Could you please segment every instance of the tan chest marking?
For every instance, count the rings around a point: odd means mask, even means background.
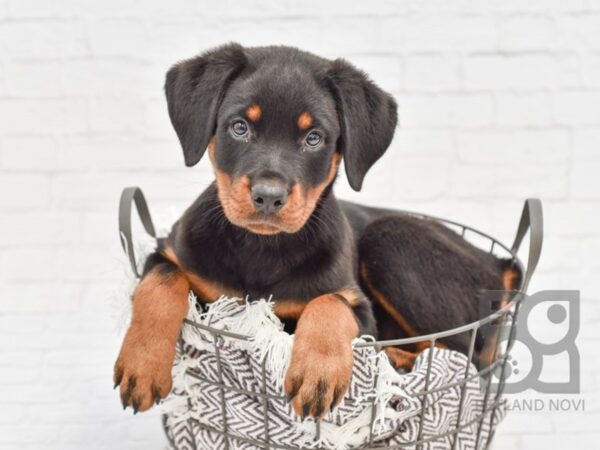
[[[275,299],[274,313],[281,319],[287,319],[298,320],[304,311],[309,301],[296,300],[292,299]],[[344,298],[348,303],[351,308],[353,308],[359,304],[359,295],[354,288],[347,288],[328,295],[338,295]]]
[[[191,289],[200,299],[206,302],[213,302],[217,300],[222,296],[235,297],[242,297],[242,293],[224,286],[219,283],[207,279],[185,269],[181,264],[172,247],[169,246],[164,249],[163,254],[167,259],[177,266],[188,281]]]

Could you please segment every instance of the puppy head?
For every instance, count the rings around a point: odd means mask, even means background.
[[[228,44],[178,64],[168,71],[165,87],[170,117],[183,149],[186,165],[193,166],[201,159],[207,148],[215,171],[218,194],[226,216],[234,224],[259,234],[293,233],[301,229],[314,210],[323,193],[332,184],[343,156],[349,182],[353,189],[360,190],[366,172],[385,151],[391,141],[396,123],[396,105],[393,99],[368,80],[367,76],[343,60],[330,61],[290,47],[244,48],[236,44]]]

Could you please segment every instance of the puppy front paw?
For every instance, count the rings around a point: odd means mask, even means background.
[[[316,418],[320,418],[332,410],[341,400],[349,387],[352,375],[353,359],[352,349],[348,341],[335,348],[331,346],[330,351],[323,352],[319,350],[318,346],[313,349],[303,343],[294,346],[291,363],[285,378],[284,389],[296,414],[304,418],[308,416]]]
[[[124,341],[121,351],[114,368],[114,387],[120,386],[120,397],[124,409],[131,405],[135,414],[139,411],[146,411],[168,395],[172,387],[172,379],[171,372],[174,356],[174,347],[168,342],[160,342],[149,345],[135,338],[135,330],[130,330]]]
[[[353,312],[344,297],[335,293],[319,296],[309,302],[298,321],[290,365],[287,371],[284,384],[284,389],[296,414],[302,417],[311,416],[319,419],[334,408],[340,401],[349,388],[353,366],[353,356],[352,341],[358,334],[358,324]]]

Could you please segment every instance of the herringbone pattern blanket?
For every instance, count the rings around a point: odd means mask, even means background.
[[[435,391],[464,377],[469,363],[463,354],[443,349],[433,349],[428,396],[416,395],[425,390],[429,350],[420,354],[412,371],[406,374],[396,374],[383,353],[379,353],[372,347],[354,348],[355,361],[351,387],[340,405],[317,425],[311,418],[301,422],[283,397],[283,378],[290,357],[293,338],[284,332],[269,303],[263,300],[246,304],[235,299],[222,298],[205,313],[197,312],[195,299],[190,295],[190,312],[187,319],[213,327],[251,336],[249,341],[222,336],[215,339],[209,332],[185,325],[174,370],[174,390],[163,403],[164,422],[171,450],[272,449],[324,448],[347,449],[389,446],[393,448],[417,448],[410,444],[419,438],[423,405],[421,439],[431,439],[423,445],[423,450],[452,449],[454,434],[433,438],[456,430],[459,412],[462,427],[457,436],[456,450],[474,449],[479,438],[478,448],[483,448],[490,429],[490,413],[482,421],[478,420],[485,398],[478,376],[472,377],[466,386],[461,409],[461,385]],[[494,427],[503,418],[504,408],[502,402],[494,412]],[[468,373],[473,376],[477,369],[471,365]],[[488,404],[496,398],[489,395]]]

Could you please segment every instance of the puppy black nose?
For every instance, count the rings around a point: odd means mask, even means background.
[[[251,196],[254,204],[257,210],[265,214],[273,214],[282,208],[287,201],[288,196],[287,189],[283,186],[273,184],[259,183],[251,187]]]

